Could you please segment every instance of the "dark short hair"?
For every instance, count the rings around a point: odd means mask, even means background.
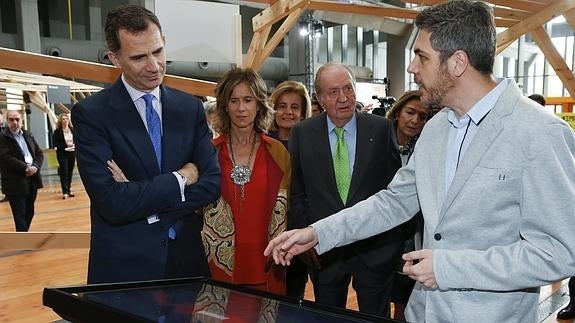
[[[414,20],[417,27],[430,33],[430,40],[432,48],[440,53],[440,59],[442,64],[457,51],[462,50],[469,56],[471,66],[483,74],[492,74],[496,49],[496,32],[493,11],[487,4],[478,1],[462,0],[451,0],[422,10]]]
[[[543,106],[547,105],[546,104],[546,101],[542,94],[533,94],[531,95],[529,95],[528,98],[538,103]]]
[[[156,24],[161,34],[161,26],[159,21],[153,12],[139,5],[122,5],[110,11],[107,16],[105,26],[105,35],[108,49],[113,52],[117,52],[121,47],[120,41],[118,35],[119,30],[123,29],[131,33],[136,33],[141,32],[147,29],[150,23]]]

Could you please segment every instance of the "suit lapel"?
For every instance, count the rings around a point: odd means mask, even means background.
[[[312,158],[317,164],[316,169],[320,170],[319,178],[325,180],[331,196],[335,196],[339,197],[339,193],[337,187],[333,162],[327,127],[327,114],[325,113],[318,117],[313,128],[314,132],[311,138],[318,138],[318,140],[310,141],[315,143],[310,152],[312,154]],[[339,202],[343,204],[339,198]]]
[[[150,175],[159,173],[159,168],[156,161],[154,149],[144,124],[132,100],[120,79],[114,85],[110,100],[110,105],[115,112],[112,117],[117,129],[124,137],[136,156],[140,158],[143,167],[146,171]]]
[[[445,198],[446,194],[445,187],[445,176],[446,154],[442,153],[438,155],[436,153],[437,151],[442,152],[447,152],[447,144],[449,132],[451,125],[448,120],[446,110],[437,116],[437,118],[441,118],[441,123],[439,131],[439,135],[437,137],[437,142],[438,146],[434,152],[430,152],[438,157],[431,159],[433,164],[430,168],[429,171],[438,175],[435,177],[436,183],[432,186],[437,188],[436,191],[436,205],[439,207],[443,205]]]
[[[517,96],[511,94],[516,88],[509,84],[492,109],[481,122],[475,136],[467,149],[459,167],[456,172],[455,176],[444,201],[441,214],[442,218],[447,209],[451,206],[454,200],[457,196],[482,158],[502,131],[503,127],[501,120],[502,117],[510,113]]]
[[[356,117],[357,123],[356,127],[357,131],[356,138],[356,150],[354,158],[354,167],[351,179],[350,187],[348,195],[348,200],[351,200],[359,188],[367,168],[369,162],[368,158],[358,158],[358,156],[369,156],[373,149],[374,138],[373,137],[372,124],[368,122],[369,120],[365,118],[362,113],[356,113]]]
[[[175,125],[179,125],[186,122],[183,112],[187,107],[182,106],[178,97],[173,91],[161,85],[162,115],[162,124],[163,134],[162,138],[163,164],[163,170],[177,170],[182,166],[180,160],[182,156],[180,147],[183,147],[183,135],[180,131],[184,131],[187,133],[193,133],[193,129],[186,129],[186,127],[179,128],[175,128]],[[170,127],[165,125],[173,125]],[[189,126],[193,126],[191,123]]]

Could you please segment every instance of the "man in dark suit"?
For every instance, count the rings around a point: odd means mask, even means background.
[[[74,136],[79,171],[91,203],[91,244],[88,273],[88,283],[131,281],[209,275],[208,267],[200,237],[202,221],[193,211],[218,198],[220,177],[216,153],[212,145],[201,102],[193,96],[162,85],[166,67],[164,40],[158,18],[147,9],[132,4],[112,10],[107,17],[105,31],[110,61],[122,71],[122,76],[111,87],[91,96],[74,106],[72,116],[76,131]]]
[[[3,132],[6,127],[3,114],[2,114],[0,110],[0,135]],[[4,196],[0,199],[0,203],[8,201],[7,196]],[[1,179],[1,174],[0,176],[0,181]]]
[[[400,159],[395,150],[392,135],[393,127],[390,121],[382,117],[356,111],[355,82],[352,73],[343,64],[325,64],[318,70],[315,81],[315,89],[319,102],[326,112],[315,118],[305,120],[292,129],[288,147],[292,157],[292,194],[290,217],[294,227],[304,227],[354,204],[385,188],[401,165]],[[310,264],[320,264],[310,271],[314,287],[316,301],[322,304],[342,307],[346,305],[348,286],[352,277],[360,311],[388,317],[388,301],[395,265],[399,258],[401,243],[397,232],[392,231],[337,249],[320,256],[319,263],[313,250],[302,257]],[[343,129],[343,137],[347,147],[347,159],[344,163],[350,178],[342,180],[338,179],[339,166],[334,166],[338,141],[336,133],[337,128]],[[340,182],[348,182],[345,186],[343,196]]]
[[[34,205],[36,198],[38,188],[43,187],[40,172],[39,172],[43,162],[43,153],[38,144],[30,132],[26,130],[22,129],[22,118],[20,112],[16,110],[7,110],[8,127],[5,128],[0,135],[0,162],[2,185],[2,190],[9,202],[12,212],[15,224],[16,231],[21,232],[28,232],[34,214]]]

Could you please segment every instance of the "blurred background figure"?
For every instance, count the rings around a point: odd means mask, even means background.
[[[208,127],[212,134],[212,137],[215,138],[220,135],[213,129],[213,125],[212,125],[216,109],[216,100],[209,100],[205,102],[203,102],[205,117],[206,115],[206,121],[208,125]]]
[[[70,122],[70,116],[64,113],[59,115],[56,128],[53,133],[53,142],[56,149],[56,154],[59,166],[58,167],[58,172],[60,179],[63,200],[69,197],[74,197],[74,195],[71,191],[71,185],[74,167],[75,165],[75,147],[73,139],[73,128]]]
[[[315,94],[313,100],[312,98],[311,107],[311,116],[314,117],[319,115],[326,110],[319,104],[319,103],[315,97]]]
[[[379,102],[379,107],[377,107],[373,108],[372,113],[373,114],[381,116],[386,116],[386,115],[390,110],[396,101],[395,97],[390,96],[380,97],[376,95],[372,95],[372,99],[380,101]]]
[[[2,112],[0,110],[0,135],[3,132],[6,126],[4,119],[4,116]],[[8,200],[6,196],[4,196],[0,199],[0,203],[3,202],[7,202]],[[0,179],[1,181],[1,176]]]
[[[575,277],[571,277],[569,280],[568,284],[569,294],[569,303],[563,308],[558,312],[557,317],[558,320],[563,320],[574,319],[575,317]]]
[[[419,90],[406,92],[396,101],[391,109],[387,114],[387,118],[392,120],[394,124],[394,140],[396,144],[396,148],[401,159],[402,166],[406,165],[413,152],[414,147],[420,133],[431,114],[431,109],[420,101],[421,92]],[[415,282],[415,281],[406,276],[401,274],[404,262],[400,259],[398,259],[397,271],[395,276],[392,290],[390,300],[394,304],[393,319],[405,320],[404,311]],[[420,212],[415,217],[400,226],[401,238],[404,242],[404,253],[421,249],[422,244],[423,226],[423,220]]]
[[[430,119],[436,114],[443,109],[443,107],[439,105],[435,104],[429,105],[430,113],[429,119]]]
[[[277,86],[272,93],[270,97],[270,101],[275,113],[274,121],[268,135],[273,138],[278,140],[283,143],[286,148],[288,148],[288,140],[292,127],[304,119],[311,116],[311,104],[309,95],[306,88],[302,83],[294,81],[285,81]]]
[[[534,101],[538,103],[542,106],[544,106],[546,105],[546,101],[542,94],[532,94],[527,97]]]
[[[2,191],[7,196],[12,212],[15,224],[16,231],[23,232],[28,231],[34,215],[34,205],[36,198],[38,188],[43,188],[40,172],[44,157],[43,153],[35,139],[29,131],[22,129],[23,122],[20,112],[16,110],[8,110],[6,117],[8,125],[0,135],[0,165],[2,185]]]
[[[274,264],[262,254],[268,241],[285,231],[287,223],[288,197],[291,174],[289,153],[279,141],[264,135],[273,121],[273,109],[268,105],[267,90],[264,82],[259,74],[250,69],[235,68],[226,73],[216,86],[216,99],[217,105],[213,124],[214,128],[220,135],[213,142],[216,148],[221,171],[221,197],[204,209],[204,222],[202,237],[209,264],[211,274],[213,279],[251,287],[272,293],[285,294],[285,268]]]
[[[288,149],[288,141],[292,127],[302,120],[311,116],[311,104],[309,95],[307,90],[302,83],[294,81],[286,81],[277,86],[271,95],[270,100],[272,106],[275,111],[275,117],[272,130],[268,132],[270,137],[280,140]],[[294,258],[291,265],[287,267],[286,278],[286,295],[297,298],[303,298],[308,277],[307,265],[298,257]],[[287,227],[291,229],[296,227],[290,221],[291,217],[289,215]]]
[[[405,92],[395,103],[387,115],[387,118],[393,120],[395,128],[395,140],[402,159],[402,166],[405,166],[413,150],[416,141],[431,113],[431,109],[420,101],[421,94],[419,90]]]

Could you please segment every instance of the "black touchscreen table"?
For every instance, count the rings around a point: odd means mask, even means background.
[[[75,287],[45,288],[43,295],[44,305],[50,307],[63,318],[73,322],[156,322],[160,323],[177,322],[310,322],[394,322],[392,321],[351,311],[322,306],[311,302],[278,296],[232,285],[200,278],[182,279],[129,283],[79,286]]]

